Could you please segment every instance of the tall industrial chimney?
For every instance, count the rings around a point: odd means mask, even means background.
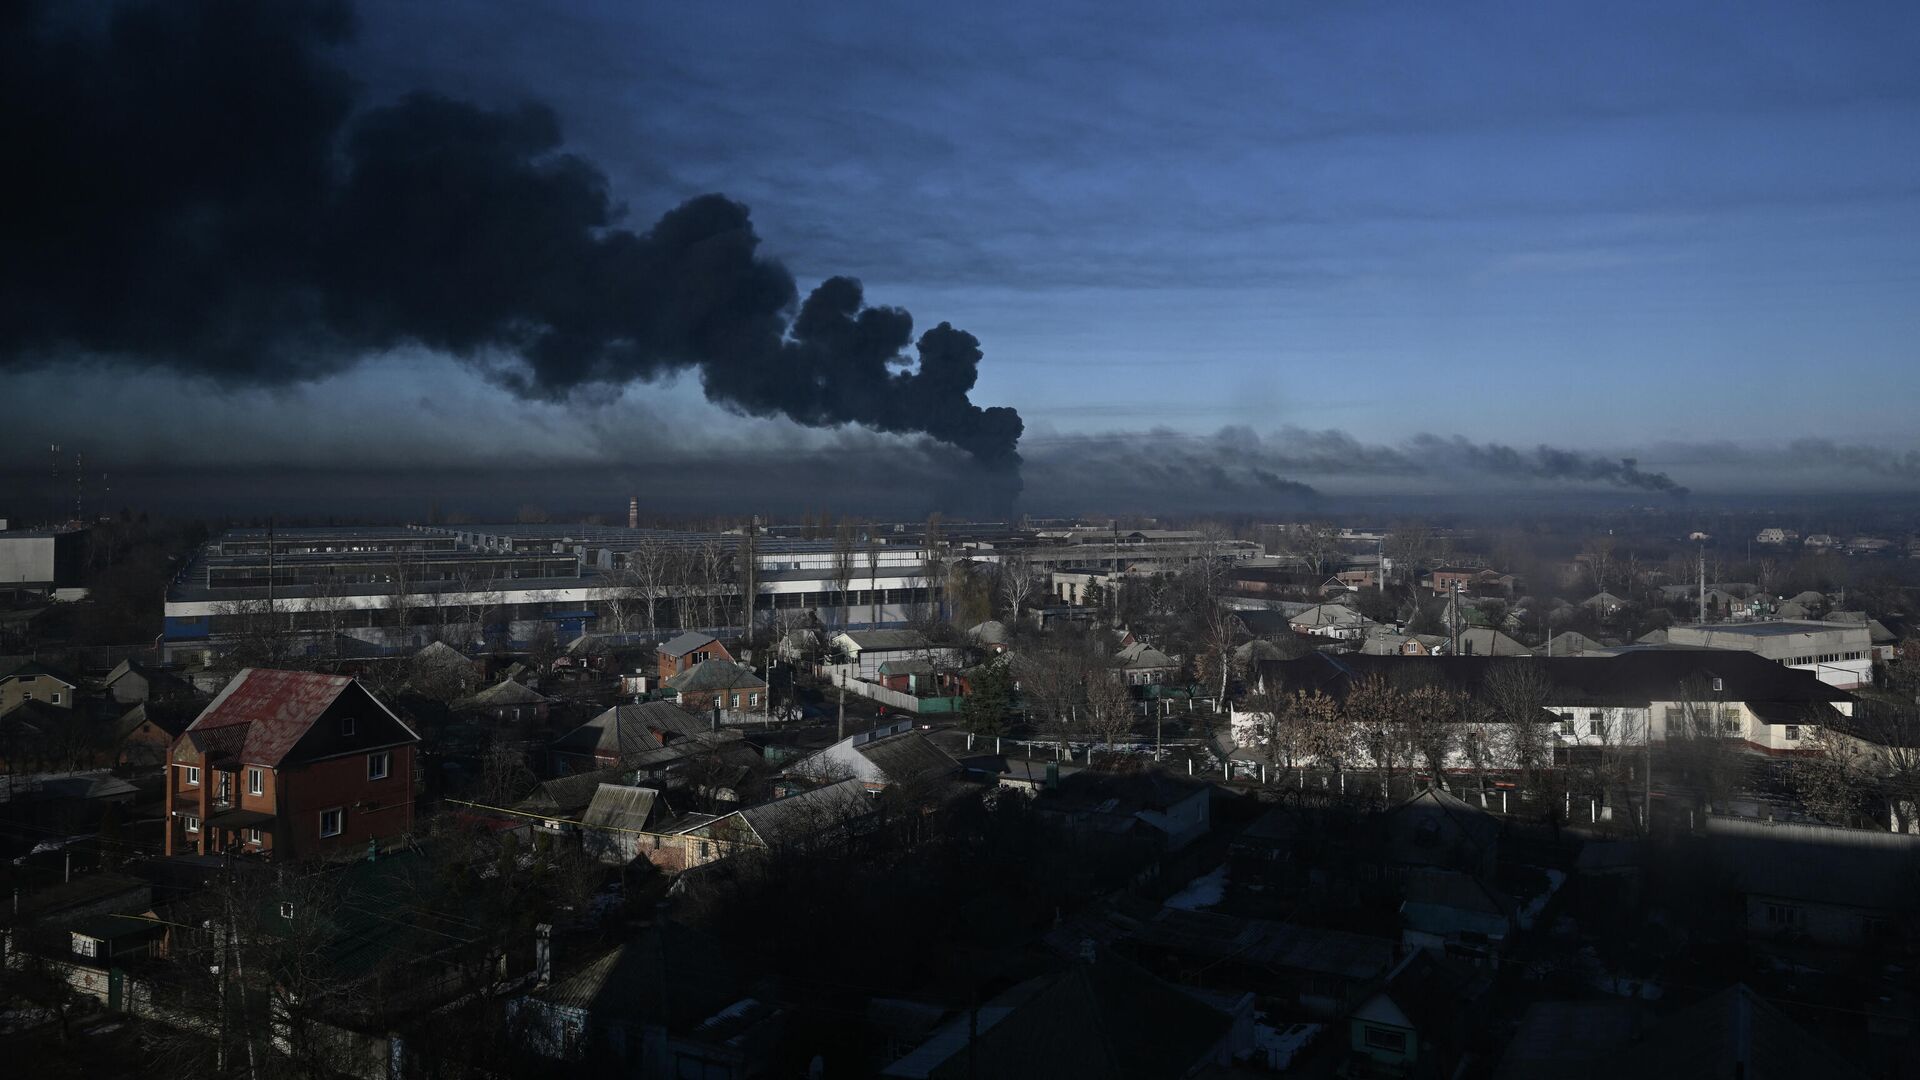
[[[628,515],[628,528],[633,529],[638,529],[638,502],[637,497],[630,497]]]

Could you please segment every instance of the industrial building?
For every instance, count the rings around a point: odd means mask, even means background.
[[[587,632],[670,634],[694,630],[725,635],[745,627],[743,598],[751,589],[755,622],[763,625],[786,612],[831,627],[899,627],[944,597],[929,564],[965,560],[993,563],[1015,552],[1039,575],[1056,566],[1096,562],[1114,545],[1111,533],[1051,538],[1005,526],[943,528],[938,551],[930,551],[923,526],[861,526],[850,543],[765,532],[697,532],[576,524],[490,524],[480,525],[234,529],[205,545],[170,584],[165,603],[164,648],[167,658],[188,660],[264,630],[288,636],[308,655],[375,655],[413,650],[434,639],[465,648],[524,645],[550,633],[561,644]],[[1200,557],[1246,558],[1253,545],[1208,541],[1195,533],[1119,536],[1129,556],[1172,566]]]
[[[0,593],[32,593],[40,595],[53,595],[60,590],[77,588],[80,584],[86,552],[87,532],[83,529],[20,530],[6,528],[4,522],[0,522]]]
[[[1794,620],[1775,620],[1675,626],[1667,629],[1668,645],[1749,651],[1789,667],[1813,672],[1824,682],[1840,688],[1854,688],[1872,683],[1872,648],[1868,624]]]

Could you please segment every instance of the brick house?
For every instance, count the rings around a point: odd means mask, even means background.
[[[695,666],[710,660],[735,661],[734,657],[722,642],[710,635],[688,631],[662,643],[657,650],[657,675],[663,681],[683,673]]]
[[[420,737],[352,677],[245,668],[221,692],[172,744],[166,778],[168,817],[165,853],[212,853],[229,850],[290,858],[306,858],[364,849],[368,841],[398,836],[412,830],[414,814],[414,754]]]

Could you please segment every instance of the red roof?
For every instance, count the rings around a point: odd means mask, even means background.
[[[249,668],[241,671],[188,728],[188,735],[205,737],[211,731],[239,726],[245,732],[232,752],[244,762],[275,766],[354,681],[351,677],[303,672]],[[230,746],[233,733],[225,733],[225,737],[209,741]]]

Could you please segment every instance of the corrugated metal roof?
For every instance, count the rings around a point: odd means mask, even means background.
[[[188,736],[200,736],[194,742],[230,752],[249,762],[276,766],[309,729],[355,681],[351,677],[303,672],[248,668],[239,673],[189,727]],[[235,741],[230,734],[214,735],[219,729],[242,727],[243,737]]]
[[[660,792],[650,788],[601,783],[598,787],[581,820],[585,825],[631,831],[643,831],[655,807]]]

